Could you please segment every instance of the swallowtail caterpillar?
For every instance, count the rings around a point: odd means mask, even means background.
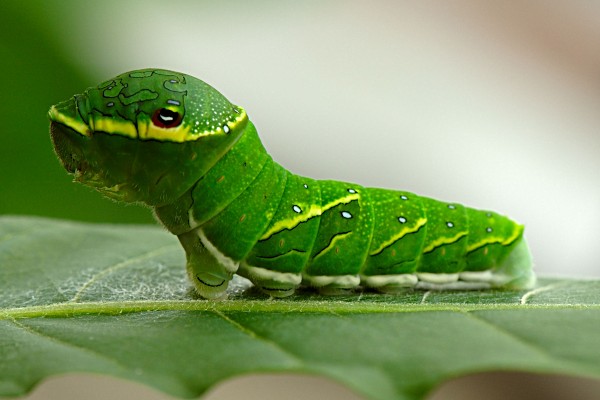
[[[152,208],[158,220],[179,239],[186,253],[188,275],[200,295],[208,299],[222,297],[234,273],[248,278],[260,289],[274,297],[290,296],[300,284],[317,288],[323,293],[343,292],[359,286],[387,293],[413,288],[438,289],[529,288],[535,283],[530,252],[523,236],[523,226],[494,212],[480,211],[457,204],[439,201],[402,191],[363,187],[357,184],[328,180],[315,180],[288,172],[268,155],[244,109],[233,104],[205,82],[185,74],[160,69],[143,69],[122,74],[52,107],[49,112],[54,148],[64,167],[77,181],[92,187],[111,198],[128,202],[141,202]]]

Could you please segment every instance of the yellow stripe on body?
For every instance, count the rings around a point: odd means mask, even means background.
[[[300,224],[316,216],[320,216],[324,212],[340,204],[346,204],[352,201],[359,199],[358,193],[353,193],[339,199],[337,199],[321,207],[317,205],[311,205],[308,212],[300,214],[291,219],[281,220],[276,222],[259,240],[266,240],[274,234],[287,229],[291,230]]]
[[[486,238],[467,247],[467,252],[470,252],[489,244],[500,244],[504,246],[508,246],[518,239],[521,235],[524,229],[523,225],[518,225],[517,228],[513,232],[508,238],[504,239],[498,236]]]
[[[411,228],[406,228],[402,230],[398,233],[380,245],[376,250],[372,251],[369,255],[372,256],[377,254],[384,250],[384,249],[408,234],[413,233],[417,231],[427,223],[427,218],[419,218],[415,226]]]
[[[333,248],[338,241],[342,240],[353,233],[353,231],[348,232],[335,234],[328,246],[323,249],[313,258],[311,262],[313,262],[320,257],[325,254]]]
[[[427,247],[422,250],[422,253],[427,253],[442,245],[455,243],[457,241],[461,238],[467,235],[467,232],[459,232],[459,233],[452,237],[451,238],[443,237],[434,241]]]

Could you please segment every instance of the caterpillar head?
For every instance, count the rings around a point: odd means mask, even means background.
[[[247,117],[243,109],[232,104],[211,86],[193,77],[172,71],[153,69],[144,69],[122,74],[52,107],[49,112],[51,123],[50,132],[55,150],[65,169],[74,175],[75,180],[93,187],[109,197],[125,201],[140,201],[152,206],[168,204],[183,194],[223,156],[241,135],[247,123]]]

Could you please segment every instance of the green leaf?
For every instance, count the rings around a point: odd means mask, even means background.
[[[463,292],[409,292],[396,296],[362,293],[341,297],[323,297],[306,292],[284,300],[270,300],[253,290],[245,280],[236,279],[228,301],[215,302],[198,299],[190,289],[184,270],[184,255],[175,237],[158,228],[146,226],[97,225],[34,218],[0,217],[0,396],[21,396],[46,377],[69,372],[96,372],[138,381],[178,397],[196,397],[218,382],[239,374],[264,371],[312,373],[338,380],[370,399],[420,399],[444,380],[471,373],[498,370],[510,370],[600,377],[600,281],[542,279],[537,289],[527,292],[487,291]]]

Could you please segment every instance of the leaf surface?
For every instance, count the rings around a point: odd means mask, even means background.
[[[93,372],[134,380],[179,397],[196,397],[220,381],[237,375],[254,372],[295,372],[322,375],[340,381],[370,399],[420,399],[445,380],[479,371],[508,370],[600,377],[600,280],[542,279],[533,291],[409,292],[393,296],[367,292],[326,298],[306,291],[282,300],[271,300],[254,290],[246,280],[235,278],[228,300],[216,302],[199,299],[191,289],[184,271],[185,256],[176,238],[160,228],[149,226],[101,225],[22,217],[0,217],[0,396],[21,396],[46,377],[69,372]]]

